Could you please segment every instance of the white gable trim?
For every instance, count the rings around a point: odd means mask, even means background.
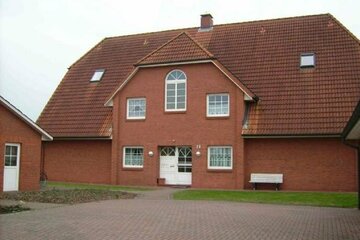
[[[244,94],[244,100],[247,101],[252,101],[254,100],[253,97],[252,97],[246,93],[246,92],[237,82],[222,69],[213,61],[212,62],[222,73],[236,85]]]
[[[45,141],[52,141],[53,139],[53,137],[44,130],[41,128],[28,117],[19,110],[14,106],[11,104],[1,96],[0,95],[0,100],[3,105],[5,105],[5,107],[11,111],[16,115],[22,120],[29,125],[35,130],[41,134],[42,136],[42,140]]]
[[[125,87],[125,86],[139,70],[140,68],[159,67],[165,66],[184,65],[194,64],[205,63],[211,63],[215,66],[232,82],[244,93],[244,100],[247,101],[252,101],[255,99],[248,94],[247,94],[245,90],[230,76],[216,63],[212,60],[201,60],[197,61],[180,62],[168,63],[153,64],[145,65],[141,65],[136,67],[120,86],[114,92],[105,103],[104,106],[111,107],[113,106],[113,99],[118,92]]]

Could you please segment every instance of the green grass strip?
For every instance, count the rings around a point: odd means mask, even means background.
[[[140,187],[126,186],[110,185],[94,184],[78,183],[58,182],[47,182],[47,187],[50,188],[63,188],[68,189],[93,189],[102,190],[123,191],[127,191],[131,192],[136,191],[148,191],[153,190],[153,188],[147,187]]]
[[[330,207],[353,208],[357,207],[357,193],[339,193],[317,192],[286,192],[244,191],[209,190],[184,190],[174,194],[173,198],[177,200],[203,200],[226,201],[242,202],[261,203],[280,204],[303,205],[315,206]]]

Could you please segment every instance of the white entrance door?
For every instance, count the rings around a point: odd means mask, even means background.
[[[191,185],[191,181],[192,177],[191,173],[192,171],[192,160],[191,147],[176,147],[170,146],[172,147],[162,147],[160,150],[160,178],[165,178],[165,184],[172,185]]]
[[[18,191],[19,185],[19,176],[20,154],[20,144],[5,144],[4,166],[3,191]]]

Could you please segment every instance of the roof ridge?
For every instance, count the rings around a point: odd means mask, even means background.
[[[184,32],[190,30],[194,30],[198,28],[194,27],[187,27],[185,28],[181,28],[169,29],[157,31],[153,31],[138,33],[132,33],[123,35],[113,36],[105,37],[104,40],[109,39],[119,38],[124,37],[129,37],[145,35],[156,34],[162,33],[175,32],[179,31]]]
[[[268,19],[251,20],[247,21],[239,22],[226,23],[218,24],[214,24],[213,27],[220,26],[233,25],[240,24],[244,24],[262,22],[274,21],[283,20],[288,20],[298,18],[305,18],[309,17],[324,16],[326,15],[333,16],[329,13],[320,13],[318,14],[303,15],[288,17],[280,17]],[[144,35],[147,35],[157,33],[163,33],[170,32],[174,31],[174,32],[178,31],[185,32],[191,30],[195,30],[199,28],[197,27],[187,27],[185,28],[181,28],[169,29],[158,31],[153,31],[138,33],[133,33],[122,35],[106,37],[102,40],[112,39],[115,38],[128,37]]]
[[[265,22],[276,21],[289,20],[303,18],[314,17],[318,17],[322,16],[331,15],[330,13],[321,13],[319,14],[303,15],[288,17],[280,17],[268,19],[250,20],[249,21],[237,22],[230,23],[218,24],[214,25],[214,27],[217,26],[224,26],[228,25],[245,24],[254,23]]]

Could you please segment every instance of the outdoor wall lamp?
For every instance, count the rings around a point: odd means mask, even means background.
[[[201,146],[199,143],[197,146],[196,144],[196,148],[197,152],[196,150],[195,154],[198,158],[199,157],[201,156],[201,151],[200,153]]]
[[[151,158],[154,154],[153,151],[149,151],[148,154]]]
[[[201,155],[201,152],[200,151],[196,151],[195,155],[198,157],[202,156]]]

